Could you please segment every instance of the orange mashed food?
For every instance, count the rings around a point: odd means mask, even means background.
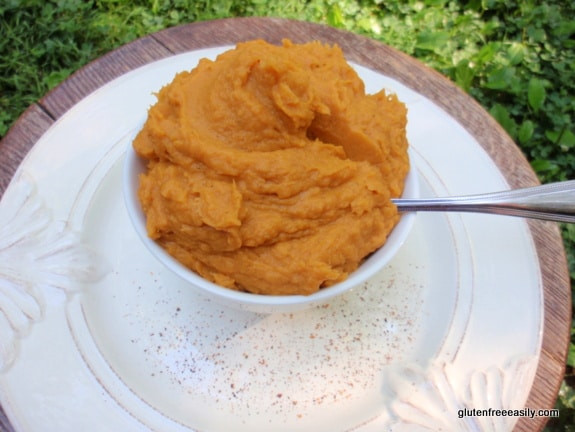
[[[390,198],[400,196],[409,166],[406,133],[406,108],[395,96],[382,90],[376,94],[366,94],[363,82],[345,60],[341,48],[314,42],[298,45],[285,40],[281,47],[257,40],[239,44],[213,61],[204,58],[194,70],[180,73],[157,94],[157,103],[149,109],[147,121],[133,143],[138,155],[147,160],[147,170],[140,178],[139,199],[146,215],[148,234],[180,262],[206,279],[228,288],[260,294],[277,295],[309,294],[343,280],[358,267],[364,258],[382,245],[400,217]]]

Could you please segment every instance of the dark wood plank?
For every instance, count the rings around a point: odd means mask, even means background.
[[[111,80],[135,68],[175,53],[214,46],[232,45],[240,41],[261,38],[273,43],[280,43],[284,37],[297,42],[317,40],[341,46],[348,59],[381,72],[402,82],[435,102],[465,127],[477,140],[495,162],[512,188],[538,184],[537,179],[524,156],[501,127],[473,100],[450,81],[413,58],[371,39],[317,24],[272,18],[236,18],[215,21],[201,22],[168,29],[138,40],[115,50],[83,68],[27,110],[0,143],[0,196],[21,160],[46,129],[77,102]],[[535,381],[527,405],[532,408],[552,408],[563,376],[571,323],[571,293],[564,249],[557,225],[533,220],[529,225],[532,232],[543,274],[545,308],[542,351]],[[543,429],[546,419],[520,419],[516,431],[534,431]],[[9,422],[0,412],[0,428],[10,431]]]

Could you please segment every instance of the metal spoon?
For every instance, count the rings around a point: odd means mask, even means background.
[[[560,222],[575,223],[575,180],[553,183],[532,187],[492,193],[455,197],[420,199],[391,199],[401,212],[414,211],[440,211],[485,213],[523,217]]]

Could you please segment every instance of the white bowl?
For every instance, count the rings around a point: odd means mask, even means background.
[[[292,312],[328,303],[331,298],[340,295],[361,284],[378,272],[388,263],[401,247],[408,236],[415,218],[415,212],[404,213],[388,237],[384,245],[365,260],[358,269],[349,275],[344,281],[322,289],[310,295],[281,295],[277,296],[253,294],[234,290],[220,286],[205,279],[178,262],[146,234],[146,219],[137,196],[139,184],[138,175],[145,171],[145,162],[135,152],[130,141],[125,157],[123,177],[123,189],[126,206],[131,220],[139,237],[155,257],[169,269],[190,284],[190,288],[195,288],[205,295],[221,304],[238,309],[259,313]],[[416,171],[413,166],[406,178],[404,190],[402,197],[407,198],[414,198],[418,196],[419,189]]]

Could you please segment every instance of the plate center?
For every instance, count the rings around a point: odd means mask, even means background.
[[[122,164],[119,160],[104,179],[94,195],[85,222],[86,241],[108,259],[112,271],[101,281],[82,293],[81,303],[88,333],[84,341],[92,340],[104,362],[90,366],[101,382],[115,379],[130,390],[127,394],[178,425],[196,429],[225,429],[231,425],[244,427],[236,430],[268,430],[272,423],[275,431],[310,427],[316,430],[350,429],[379,416],[385,409],[385,386],[383,370],[390,365],[401,362],[425,363],[439,352],[447,335],[456,306],[457,274],[455,252],[448,245],[430,254],[430,232],[450,238],[449,224],[443,216],[420,218],[402,249],[389,266],[365,284],[332,301],[329,305],[295,313],[265,315],[226,308],[203,297],[157,263],[137,237],[129,222],[119,188]],[[121,403],[137,418],[136,404],[126,400]],[[442,262],[442,266],[429,265],[433,258]],[[117,382],[105,387],[118,388]],[[442,302],[429,300],[439,296]]]

